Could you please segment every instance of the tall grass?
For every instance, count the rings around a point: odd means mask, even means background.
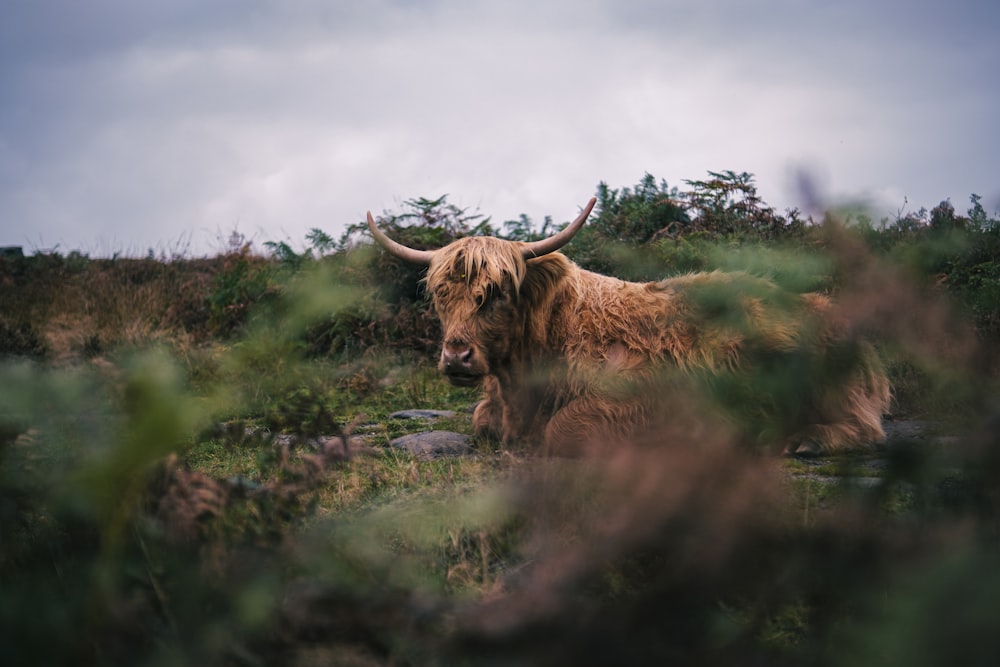
[[[144,345],[163,338],[205,337],[209,315],[206,305],[212,279],[226,259],[162,261],[151,259],[91,260],[75,253],[65,257],[52,254],[5,261],[0,267],[3,280],[0,289],[5,307],[0,319],[0,336],[5,352],[59,360],[94,356],[123,345]]]

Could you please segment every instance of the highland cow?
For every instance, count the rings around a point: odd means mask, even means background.
[[[550,238],[528,243],[485,237],[465,237],[437,250],[415,250],[389,239],[367,214],[373,237],[389,252],[405,261],[427,266],[426,285],[444,332],[439,368],[455,386],[483,385],[485,396],[473,415],[475,433],[508,441],[531,441],[556,452],[576,450],[583,445],[631,436],[669,417],[662,402],[664,377],[696,378],[700,386],[755,387],[742,393],[727,392],[746,402],[760,401],[762,413],[778,413],[767,436],[790,453],[816,453],[884,439],[881,420],[889,405],[890,386],[873,352],[842,323],[836,323],[829,300],[820,294],[790,295],[768,280],[734,272],[693,273],[650,283],[629,282],[584,270],[556,251],[568,243],[584,224],[596,202],[592,199],[572,224]],[[757,395],[775,369],[781,369],[781,397]]]

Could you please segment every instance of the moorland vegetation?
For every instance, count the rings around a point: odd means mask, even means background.
[[[1000,584],[1000,417],[996,406],[1000,343],[1000,222],[974,194],[964,215],[949,202],[876,222],[859,210],[816,214],[773,210],[758,197],[752,175],[726,171],[673,187],[648,175],[629,188],[598,186],[596,215],[564,252],[583,267],[637,281],[717,268],[759,274],[794,292],[825,291],[878,347],[894,386],[893,421],[920,424],[920,435],[815,461],[786,460],[741,446],[687,394],[671,395],[672,426],[637,442],[614,443],[598,457],[543,458],[531,446],[476,439],[468,456],[423,460],[389,446],[390,439],[430,426],[389,416],[402,408],[452,409],[435,427],[469,433],[477,390],[450,386],[434,370],[440,332],[415,268],[373,248],[363,223],[352,224],[338,239],[314,228],[301,250],[282,240],[256,248],[236,231],[216,257],[154,256],[95,259],[74,251],[0,260],[0,664],[470,665],[477,664],[992,664],[1000,654],[993,603]],[[436,248],[469,233],[532,241],[559,228],[551,219],[494,222],[440,198],[415,198],[379,218],[383,230],[413,248]],[[800,382],[791,368],[759,382]]]

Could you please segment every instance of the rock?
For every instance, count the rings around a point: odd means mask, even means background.
[[[882,424],[886,434],[886,443],[890,444],[902,442],[924,442],[936,440],[935,434],[939,433],[943,427],[942,423],[938,422],[918,420],[900,420],[898,421],[886,421]]]
[[[431,460],[444,457],[455,456],[460,456],[467,453],[471,446],[469,436],[463,434],[447,431],[430,431],[402,436],[391,441],[390,445],[407,451],[414,456],[422,460]]]
[[[389,415],[389,418],[396,419],[429,419],[448,418],[456,416],[457,412],[446,410],[412,409],[395,412]]]

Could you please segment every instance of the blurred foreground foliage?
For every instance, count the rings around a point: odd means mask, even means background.
[[[834,292],[850,326],[875,339],[891,367],[900,415],[928,416],[957,436],[926,442],[899,441],[879,453],[880,476],[859,479],[855,469],[867,454],[844,455],[818,465],[781,462],[746,450],[686,385],[663,384],[670,425],[646,438],[609,447],[575,460],[543,459],[528,451],[481,441],[462,459],[421,461],[386,446],[389,438],[415,428],[387,416],[403,407],[456,409],[451,428],[468,430],[473,391],[449,387],[421,358],[432,357],[439,333],[419,283],[420,273],[369,247],[361,223],[336,240],[314,229],[304,251],[273,242],[264,257],[237,235],[219,258],[101,259],[51,253],[0,263],[0,346],[6,358],[0,369],[0,664],[188,665],[193,664],[518,664],[994,664],[1000,655],[993,605],[1000,562],[1000,419],[995,411],[1000,225],[975,198],[964,217],[947,204],[876,224],[859,214],[845,214],[851,230],[774,211],[759,201],[750,175],[722,171],[679,190],[648,176],[633,188],[599,187],[597,216],[565,251],[585,266],[636,279],[720,268],[768,278],[791,292]],[[464,234],[495,233],[518,241],[540,237],[558,228],[549,218],[538,228],[526,215],[499,228],[440,199],[414,199],[380,221],[391,236],[415,247],[436,247]],[[740,387],[743,396],[767,392],[791,402],[803,378],[771,374]],[[816,469],[840,478],[840,483],[817,479]]]

